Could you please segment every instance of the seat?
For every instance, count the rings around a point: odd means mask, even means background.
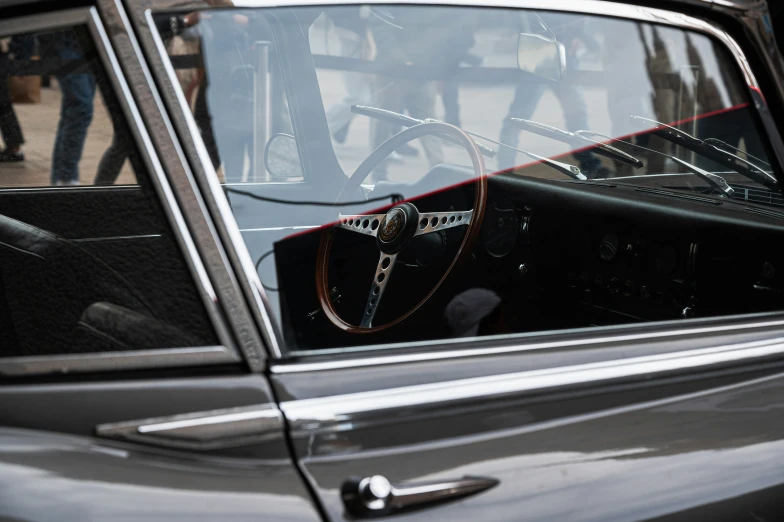
[[[111,267],[73,242],[42,229],[0,214],[0,288],[5,290],[6,314],[0,313],[0,320],[13,323],[0,325],[0,330],[15,333],[15,343],[1,347],[2,356],[23,356],[185,346],[193,346],[194,342],[187,334],[156,319],[155,309],[135,287]]]

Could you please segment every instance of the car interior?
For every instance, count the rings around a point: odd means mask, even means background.
[[[50,187],[0,187],[0,353],[5,357],[59,354],[66,345],[69,353],[83,353],[194,346],[217,344],[201,299],[195,287],[167,218],[157,200],[158,196],[137,150],[131,146],[127,151],[129,162],[138,179],[138,185]],[[91,71],[121,140],[132,142],[120,108],[84,27],[69,29],[78,35],[85,51],[84,58],[66,63],[44,54],[44,60],[19,65],[20,70],[6,72],[12,74],[58,75],[65,68]]]

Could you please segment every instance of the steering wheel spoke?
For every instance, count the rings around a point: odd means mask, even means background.
[[[372,328],[372,322],[395,264],[397,254],[387,254],[382,252],[377,267],[366,304],[362,319],[360,324],[360,328]]]
[[[416,231],[414,236],[427,234],[458,226],[471,225],[473,214],[473,210],[448,212],[434,212],[420,213]]]
[[[349,215],[340,214],[336,227],[362,234],[376,237],[380,223],[386,214]]]

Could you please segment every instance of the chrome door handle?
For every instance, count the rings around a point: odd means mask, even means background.
[[[465,477],[451,481],[432,482],[400,485],[394,485],[384,476],[376,475],[363,478],[352,477],[345,481],[341,489],[341,495],[347,511],[357,517],[383,516],[418,507],[422,507],[463,497],[490,489],[500,482],[494,479],[481,477]]]

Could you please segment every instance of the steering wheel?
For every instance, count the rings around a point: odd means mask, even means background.
[[[438,135],[451,137],[465,148],[470,157],[476,179],[476,187],[473,209],[464,211],[421,213],[412,202],[403,202],[390,207],[385,214],[340,215],[337,224],[325,228],[322,232],[316,261],[316,285],[319,302],[327,318],[336,326],[346,332],[360,334],[372,333],[387,329],[401,322],[413,314],[437,291],[457,263],[469,255],[478,237],[485,210],[487,197],[487,184],[484,161],[473,139],[457,127],[442,122],[429,122],[410,127],[396,134],[376,148],[357,168],[347,182],[339,198],[344,194],[354,194],[373,169],[393,151],[412,140],[428,135]],[[461,244],[453,260],[439,281],[425,297],[411,309],[385,324],[373,325],[373,320],[395,265],[396,258],[414,237],[460,226],[468,227]],[[375,238],[380,255],[360,325],[352,325],[341,318],[334,309],[329,290],[328,277],[330,253],[336,227]]]

